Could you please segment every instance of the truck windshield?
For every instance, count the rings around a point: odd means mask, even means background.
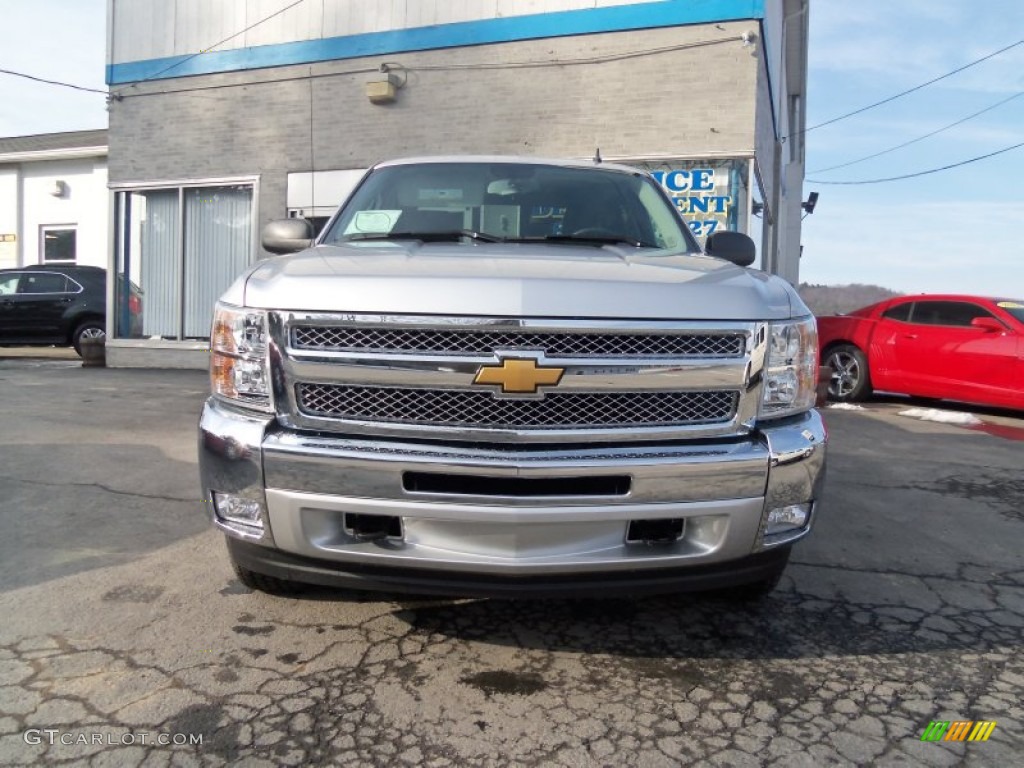
[[[634,173],[604,168],[580,168],[530,163],[476,162],[397,164],[372,171],[347,203],[323,238],[323,243],[416,239],[425,241],[494,242],[540,242],[594,245],[614,244],[684,253],[700,250],[677,211],[651,178],[638,171]]]

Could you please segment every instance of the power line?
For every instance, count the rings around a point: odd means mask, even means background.
[[[60,81],[51,80],[19,72],[4,69],[0,69],[0,73],[22,78],[41,83],[63,87],[88,92],[107,95],[107,91],[77,85]]]
[[[1012,44],[930,80],[882,100],[809,127],[789,136],[800,135],[840,121],[888,103],[940,81],[974,66],[1014,48],[1024,44],[1024,40],[1018,40]]]
[[[696,41],[655,48],[635,50],[583,58],[554,60],[550,59],[508,62],[425,65],[418,65],[408,68],[414,71],[494,70],[507,69],[540,68],[606,63],[661,54],[737,41],[747,42],[744,36],[727,37]],[[400,65],[388,63],[392,67],[406,69]]]
[[[508,62],[483,62],[468,64],[416,65],[409,68],[397,62],[385,62],[378,67],[353,69],[344,71],[290,75],[277,78],[201,85],[130,93],[118,92],[114,98],[120,99],[183,93],[194,95],[199,91],[216,90],[346,76],[376,73],[391,70],[406,74],[413,71],[418,72],[544,68],[553,68],[606,63],[619,60],[657,55],[691,48],[708,46],[743,40],[741,36],[698,41],[656,48],[639,49],[600,56],[568,59],[527,60]]]
[[[119,93],[117,98],[135,98],[175,94],[199,95],[204,91],[210,91],[294,82],[303,82],[307,80],[349,76],[363,74],[380,73],[380,67],[373,67],[334,72],[295,75],[277,78],[258,80],[249,80],[238,82],[217,83],[179,88],[145,91],[134,93]],[[222,100],[218,97],[207,98]]]
[[[843,181],[827,181],[807,179],[807,183],[827,185],[860,185],[882,183],[918,177],[966,165],[995,156],[999,155],[1024,146],[1024,141],[1017,144],[983,155],[952,164],[924,171],[899,176],[869,180]]]
[[[884,155],[911,145],[955,127],[1024,95],[1024,91],[1020,91],[981,110],[950,124],[911,140],[867,156],[837,165],[809,171],[808,173],[821,173],[851,166]]]
[[[239,31],[215,43],[168,66],[128,87],[133,87],[139,83],[154,79],[200,56],[210,52],[224,44],[266,22],[305,2],[305,0],[295,0],[295,1]],[[113,96],[118,97],[122,94],[118,92]]]

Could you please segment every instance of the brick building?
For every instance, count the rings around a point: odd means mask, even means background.
[[[221,0],[109,0],[108,81],[111,93],[109,178],[113,196],[112,267],[142,286],[147,300],[142,338],[111,338],[107,355],[112,364],[139,364],[159,350],[162,364],[201,364],[213,301],[239,271],[262,256],[257,233],[266,221],[288,215],[327,217],[370,164],[390,157],[430,154],[519,154],[603,158],[654,170],[700,237],[721,226],[748,232],[759,243],[762,267],[796,281],[799,257],[808,0],[481,0],[477,2],[401,2]]]

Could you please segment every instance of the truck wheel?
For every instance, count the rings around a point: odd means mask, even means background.
[[[91,320],[86,320],[77,327],[72,337],[72,342],[75,350],[81,357],[82,353],[81,343],[83,339],[91,338],[102,339],[106,339],[106,331],[103,321]]]
[[[839,344],[828,349],[825,354],[826,364],[831,370],[831,378],[828,388],[829,398],[841,402],[850,402],[863,400],[871,394],[870,376],[867,357],[859,348],[851,344]]]
[[[251,589],[273,595],[288,596],[297,594],[302,591],[302,585],[295,582],[281,579],[252,571],[238,564],[232,556],[231,561],[234,572],[241,583]]]

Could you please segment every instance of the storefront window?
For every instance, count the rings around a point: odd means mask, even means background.
[[[183,334],[185,338],[207,338],[210,333],[213,308],[218,297],[250,263],[253,248],[252,225],[253,191],[251,186],[193,188],[184,190],[184,221],[185,243],[184,253]]]
[[[182,339],[208,339],[214,301],[251,261],[253,250],[253,186],[249,184],[206,186],[182,186],[158,189],[120,191],[117,196],[118,272],[116,295],[118,338]]]

